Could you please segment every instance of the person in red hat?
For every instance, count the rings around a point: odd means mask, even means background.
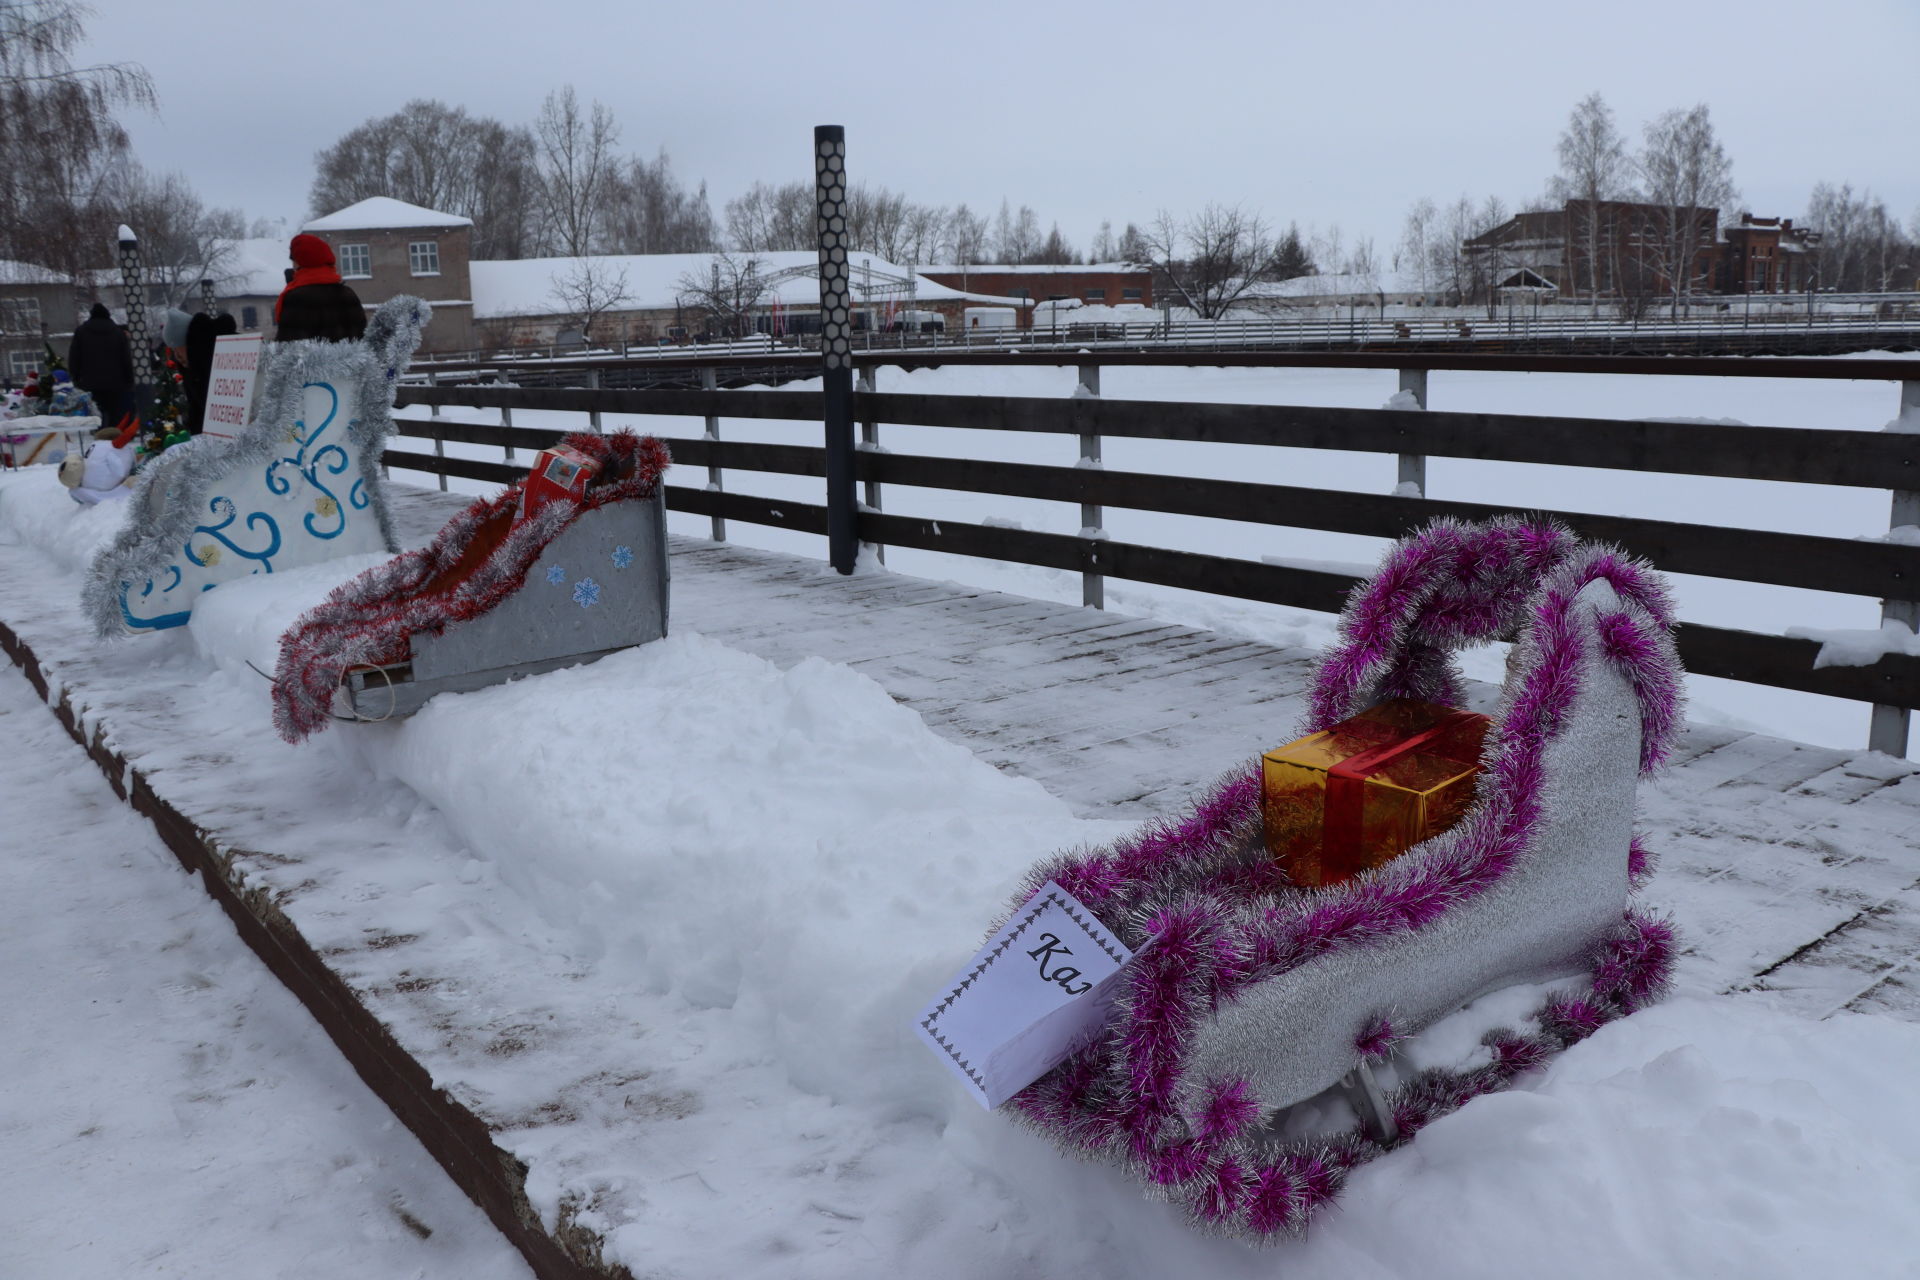
[[[332,248],[318,236],[302,233],[291,239],[290,256],[296,268],[275,304],[276,342],[312,339],[331,341],[357,341],[365,334],[366,313],[356,293],[340,279]]]

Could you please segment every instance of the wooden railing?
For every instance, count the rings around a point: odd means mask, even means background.
[[[1915,626],[1920,613],[1920,546],[1413,496],[1405,482],[1395,494],[1370,494],[1204,478],[860,450],[855,469],[866,491],[856,521],[860,541],[1080,571],[1088,603],[1099,604],[1101,580],[1112,577],[1334,613],[1357,580],[1344,574],[1110,540],[888,514],[880,509],[886,484],[1079,503],[1090,527],[1111,507],[1393,538],[1442,516],[1479,520],[1500,513],[1543,513],[1584,535],[1614,542],[1672,572],[1873,597],[1883,601],[1883,616]],[[855,415],[861,423],[1043,432],[1079,437],[1082,457],[1097,457],[1103,436],[1391,453],[1401,458],[1400,476],[1423,494],[1425,457],[1436,456],[1847,486],[1891,491],[1891,525],[1920,525],[1920,435],[1910,434],[1450,412],[1119,401],[1098,398],[1098,367],[1083,360],[1079,394],[1069,399],[856,392]],[[824,447],[720,440],[722,418],[820,422],[823,398],[816,392],[771,391],[547,389],[467,386],[402,389],[402,406],[496,408],[509,424],[514,410],[704,417],[707,437],[669,441],[678,465],[708,468],[708,486],[669,484],[666,504],[673,510],[729,519],[817,534],[829,528],[826,505],[729,493],[720,488],[726,469],[823,478]],[[1871,747],[1905,754],[1910,710],[1920,707],[1920,658],[1894,653],[1869,666],[1814,667],[1815,641],[1682,622],[1676,637],[1690,672],[1873,703]],[[405,415],[401,433],[435,442],[435,454],[390,449],[388,466],[506,484],[524,473],[517,465],[444,456],[445,441],[536,451],[556,439],[555,431]],[[1662,360],[1662,372],[1901,379],[1902,405],[1920,415],[1920,363]],[[1409,369],[1400,382],[1425,403],[1425,370]]]

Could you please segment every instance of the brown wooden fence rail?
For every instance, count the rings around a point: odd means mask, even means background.
[[[1405,459],[1427,455],[1849,486],[1893,492],[1894,523],[1920,500],[1920,435],[1471,413],[973,396],[937,396],[860,392],[855,415],[864,422],[1058,433],[1090,440],[1115,436],[1394,453]],[[1910,620],[1920,591],[1920,546],[1389,494],[1350,493],[1258,483],[860,450],[856,477],[871,487],[868,506],[886,483],[1077,503],[1095,514],[1106,506],[1395,538],[1439,516],[1479,519],[1502,513],[1550,514],[1581,534],[1617,543],[1668,571],[1880,598],[1888,616]],[[1334,613],[1357,579],[1337,573],[1108,540],[862,511],[856,517],[860,540],[1082,572],[1093,583],[1106,576]],[[402,406],[459,406],[513,411],[527,409],[708,418],[709,437],[669,441],[681,465],[818,477],[825,475],[824,448],[715,439],[718,417],[820,422],[821,395],[796,391],[576,390],[468,386],[402,389]],[[1873,747],[1904,754],[1909,710],[1920,708],[1920,658],[1891,654],[1872,666],[1815,668],[1816,642],[1682,622],[1677,643],[1691,672],[1875,703]],[[435,441],[436,454],[390,449],[388,466],[505,484],[525,473],[514,464],[445,457],[447,440],[525,451],[550,445],[556,432],[402,416],[401,434]],[[669,484],[669,509],[819,534],[827,532],[826,506]],[[1916,365],[1874,361],[1891,367],[1853,376],[1920,375]],[[1903,402],[1920,407],[1920,379],[1902,381]]]

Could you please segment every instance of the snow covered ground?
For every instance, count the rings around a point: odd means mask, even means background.
[[[0,1023],[0,1259],[7,1280],[120,1280],[124,1277],[524,1277],[524,1262],[354,1073],[309,1015],[240,939],[218,906],[187,876],[147,823],[128,810],[15,670],[0,671],[0,814]]]
[[[1868,539],[1887,537],[1890,511],[1887,491],[1440,458],[1428,460],[1429,497]],[[1431,409],[1880,430],[1899,410],[1892,382],[1500,373],[1436,371],[1429,376]],[[1110,468],[1377,493],[1396,487],[1395,459],[1388,455],[1115,438],[1104,441],[1104,465]],[[1398,388],[1393,370],[1111,368],[1102,371],[1102,391],[1109,399],[1382,407]],[[1378,560],[1383,539],[1108,508],[1103,525],[1112,538],[1235,557],[1354,567]],[[1871,630],[1880,626],[1877,601],[1833,593],[1673,575],[1685,620],[1777,634],[1792,628]],[[1856,748],[1865,743],[1868,711],[1862,704],[1698,676],[1690,681],[1694,718],[1830,746]],[[1321,646],[1331,635],[1332,616],[1109,579],[1108,607],[1283,645]],[[888,512],[1073,534],[1082,528],[1078,505],[888,485],[882,503]],[[881,368],[878,389],[902,393],[1066,397],[1077,385],[1073,367]],[[1071,465],[1078,455],[1074,437],[882,425],[881,446],[896,452]],[[1078,603],[1078,574],[898,547],[888,551],[887,565],[905,573]],[[735,471],[724,478],[729,491],[820,502],[818,480]],[[818,444],[817,425],[723,418],[725,439]],[[824,558],[823,538],[731,521],[730,540]],[[606,426],[629,425],[667,437],[701,435],[703,420],[608,415]],[[585,415],[519,411],[515,425],[583,429]],[[705,517],[669,513],[670,530],[703,537],[711,526]],[[498,422],[498,411],[447,409],[457,421]],[[704,488],[704,469],[687,468],[669,481]],[[450,452],[499,460],[499,450],[449,444]],[[478,492],[490,486],[455,479],[452,488]],[[1476,675],[1495,678],[1497,654]]]
[[[1874,1015],[1811,1022],[1691,985],[1672,1003],[1608,1027],[1509,1094],[1479,1100],[1360,1174],[1307,1239],[1264,1252],[1196,1235],[1107,1168],[1076,1164],[969,1100],[909,1033],[909,1016],[965,958],[1026,865],[1042,853],[1115,830],[941,738],[867,676],[815,658],[784,669],[689,631],[598,664],[436,702],[408,722],[335,730],[299,749],[273,737],[259,676],[278,630],[354,566],[333,565],[227,584],[204,600],[191,631],[102,647],[78,629],[74,568],[110,526],[34,474],[0,477],[0,603],[135,764],[194,819],[231,834],[249,882],[267,889],[443,1087],[494,1124],[500,1142],[530,1165],[529,1196],[550,1222],[565,1209],[640,1274],[697,1277],[1257,1276],[1346,1277],[1910,1275],[1920,1248],[1919,1104],[1888,1084],[1887,1067],[1920,1054],[1920,1027]],[[225,1092],[242,1096],[321,1053],[269,1028],[259,993],[193,952],[127,953],[117,903],[158,897],[137,875],[185,884],[99,792],[94,813],[46,782],[52,803],[0,835],[16,918],[6,973],[87,970],[160,1006],[213,1005],[240,1030],[180,1037],[285,1056],[235,1065]],[[358,1186],[359,1200],[322,1202],[315,1248],[391,1224],[393,1184],[367,1170],[372,1140],[273,1098],[274,1154],[312,1153],[264,1171],[250,1163],[269,1139],[240,1129],[195,1149],[193,1180],[137,1164],[132,1189],[180,1198],[115,1235],[185,1249],[195,1222],[259,1194],[260,1217],[317,1184]],[[22,1125],[5,1213],[37,1215],[103,1113],[68,1116],[81,1066],[33,1066],[54,1028],[87,1036],[91,995],[37,983],[35,1052],[6,1055],[8,1125]],[[115,1098],[163,1099],[181,1131],[206,1060],[151,1034],[165,1061]],[[24,927],[82,875],[106,936]],[[475,1213],[466,1228],[410,1181],[403,1202],[442,1239],[499,1244]],[[53,720],[9,702],[9,751],[52,760]],[[341,1265],[329,1274],[512,1274],[422,1260]],[[136,1156],[181,1139],[130,1127],[119,1147]],[[86,1190],[59,1211],[76,1215],[114,1194]],[[122,1274],[152,1273],[140,1254],[123,1254]]]

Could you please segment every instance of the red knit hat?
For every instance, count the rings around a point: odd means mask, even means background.
[[[297,268],[306,269],[335,266],[336,261],[334,251],[324,240],[312,234],[302,233],[293,237],[290,247],[290,257]]]
[[[325,241],[311,234],[304,233],[294,236],[290,245],[290,256],[297,268],[276,301],[274,308],[274,317],[276,324],[280,321],[283,304],[288,293],[299,287],[316,284],[341,284],[341,278],[335,267],[335,257],[332,249]]]

